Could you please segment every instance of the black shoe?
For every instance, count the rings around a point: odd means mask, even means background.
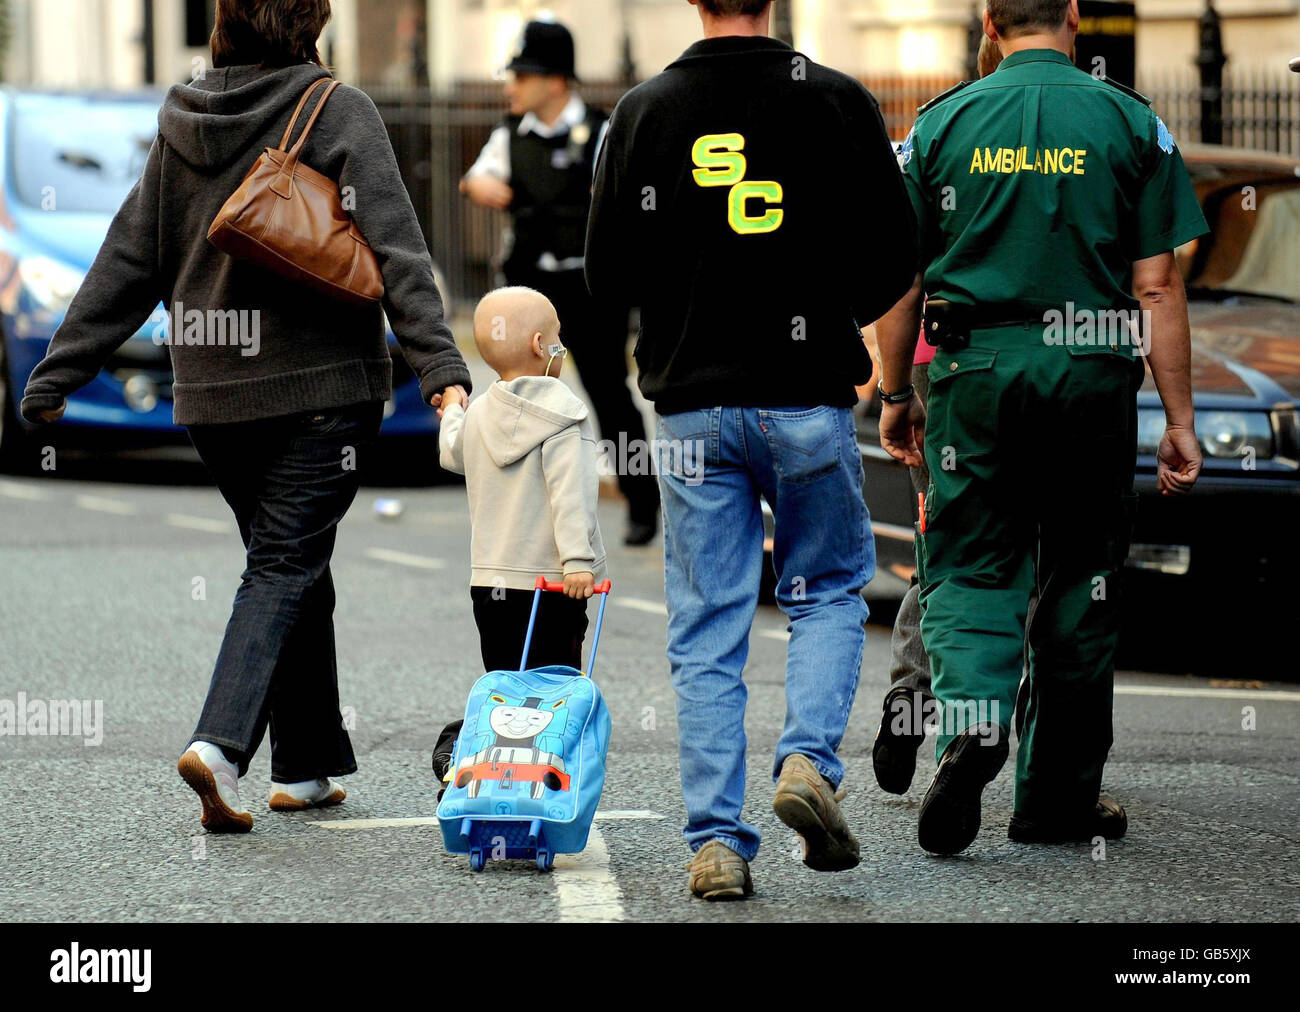
[[[1055,843],[1090,842],[1099,836],[1107,840],[1116,840],[1125,836],[1128,826],[1126,813],[1123,807],[1103,794],[1099,799],[1092,813],[1075,823],[1043,822],[1014,814],[1008,828],[1008,838],[1019,843]]]
[[[446,778],[451,766],[456,742],[463,724],[463,720],[458,720],[449,724],[441,731],[432,756],[432,769],[440,788],[436,799],[441,802],[446,786]]]
[[[904,687],[890,689],[885,698],[882,719],[872,750],[873,767],[878,784],[886,792],[897,795],[904,795],[910,787],[915,773],[917,752],[925,737],[922,721],[924,717],[925,701],[932,698],[921,692]]]
[[[646,522],[630,520],[626,529],[624,540],[625,545],[631,547],[641,547],[650,544],[654,539],[657,533],[658,527],[657,521]]]
[[[980,827],[981,797],[984,787],[995,778],[1007,759],[1010,750],[1006,735],[997,724],[981,723],[969,728],[951,742],[943,756],[933,781],[921,805],[918,826],[918,841],[925,851],[941,855],[954,855],[964,850],[975,840]]]

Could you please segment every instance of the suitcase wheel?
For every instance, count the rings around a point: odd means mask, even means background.
[[[486,864],[486,856],[482,848],[475,848],[471,849],[469,856],[471,871],[479,872],[483,870]]]
[[[546,848],[538,848],[536,859],[536,864],[539,871],[544,872],[548,872],[552,869],[555,855]]]

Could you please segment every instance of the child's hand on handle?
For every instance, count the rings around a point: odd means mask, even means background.
[[[433,407],[438,409],[437,416],[441,420],[444,416],[446,410],[455,405],[464,405],[467,401],[468,395],[462,386],[458,386],[449,387],[440,394],[434,396],[431,403]]]
[[[564,576],[564,593],[569,597],[575,599],[586,599],[593,596],[595,583],[594,574],[590,572],[578,572]]]

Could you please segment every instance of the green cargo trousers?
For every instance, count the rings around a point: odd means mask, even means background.
[[[1015,814],[1041,820],[1074,820],[1093,811],[1111,741],[1114,658],[1120,623],[1122,569],[1128,550],[1135,502],[1136,394],[1145,370],[1129,348],[1051,346],[1044,342],[1041,325],[974,331],[969,348],[939,352],[932,363],[925,450],[931,473],[924,532],[918,539],[923,641],[933,667],[933,690],[943,709],[937,756],[966,728],[979,721],[995,722],[1009,735],[1019,685],[1027,664],[1030,696],[1017,761]],[[1039,603],[1027,630],[1028,603],[1036,590]]]

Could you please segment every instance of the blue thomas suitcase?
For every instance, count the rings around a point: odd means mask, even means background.
[[[611,584],[607,579],[595,589],[601,603],[586,674],[564,665],[525,670],[542,592],[563,592],[563,585],[538,578],[520,671],[493,671],[481,677],[470,691],[463,726],[455,746],[448,787],[436,811],[448,852],[469,854],[471,869],[481,871],[488,859],[533,860],[540,871],[550,870],[556,853],[576,853],[584,850],[603,787],[612,720],[600,691],[591,678]]]

